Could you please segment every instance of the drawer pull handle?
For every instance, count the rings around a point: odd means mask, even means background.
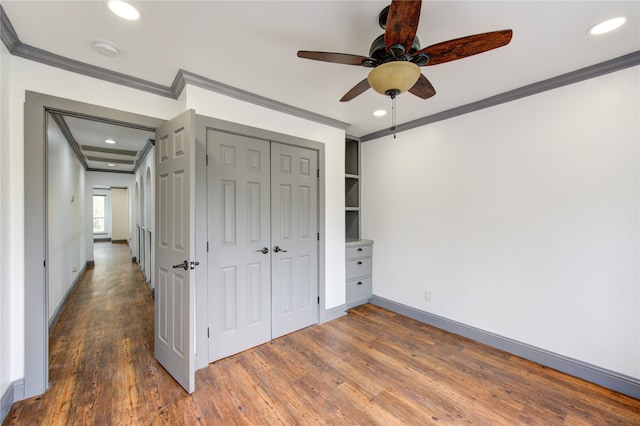
[[[360,280],[358,283],[357,281],[357,285],[359,285],[359,286],[363,284]]]
[[[358,265],[362,265],[362,261],[358,261],[357,264]]]
[[[358,248],[357,250],[358,252],[362,252],[364,250],[362,248]]]

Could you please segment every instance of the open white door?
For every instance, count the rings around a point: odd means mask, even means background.
[[[161,364],[187,392],[192,393],[195,387],[194,362],[194,323],[195,301],[194,247],[195,241],[194,220],[195,210],[194,200],[195,178],[195,111],[189,110],[166,123],[156,130],[155,216],[156,238],[156,273],[154,341],[154,356]]]

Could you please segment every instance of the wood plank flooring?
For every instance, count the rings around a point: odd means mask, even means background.
[[[411,425],[444,424],[514,425],[523,424],[556,425],[587,425],[597,424],[640,425],[640,401],[617,393],[370,305],[351,310],[347,316],[318,326],[313,326],[212,364],[196,373],[196,392],[188,396],[153,358],[153,302],[127,247],[113,244],[99,247],[111,252],[89,269],[63,311],[50,339],[50,388],[45,394],[14,404],[3,425],[180,425],[184,424],[225,425]]]

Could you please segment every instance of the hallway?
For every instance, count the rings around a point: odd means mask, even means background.
[[[311,424],[368,425],[485,424],[500,425],[531,424],[549,425],[570,424],[640,424],[640,401],[447,332],[429,326],[369,304],[351,310],[348,315],[321,325],[310,327],[214,363],[196,372],[196,391],[189,396],[153,358],[153,300],[126,244],[101,243],[96,246],[94,268],[89,268],[64,309],[50,337],[50,388],[43,395],[15,403],[3,425],[277,425]]]
[[[88,269],[68,301],[50,336],[50,388],[45,394],[16,404],[5,420],[5,424],[34,424],[148,424],[150,417],[147,408],[157,412],[157,407],[172,403],[183,394],[169,375],[153,359],[153,301],[137,265],[131,261],[132,256],[128,244],[94,243],[95,266]],[[158,386],[166,390],[160,395],[157,391]]]

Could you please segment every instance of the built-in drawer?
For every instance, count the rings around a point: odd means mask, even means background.
[[[346,259],[350,259],[364,257],[372,257],[372,245],[364,245],[362,246],[346,247]]]
[[[372,272],[372,257],[354,260],[346,261],[346,280],[349,281],[359,277],[370,276]]]
[[[348,281],[346,287],[346,295],[347,301],[354,302],[359,302],[367,300],[371,298],[372,292],[372,279],[369,277],[360,280]]]

